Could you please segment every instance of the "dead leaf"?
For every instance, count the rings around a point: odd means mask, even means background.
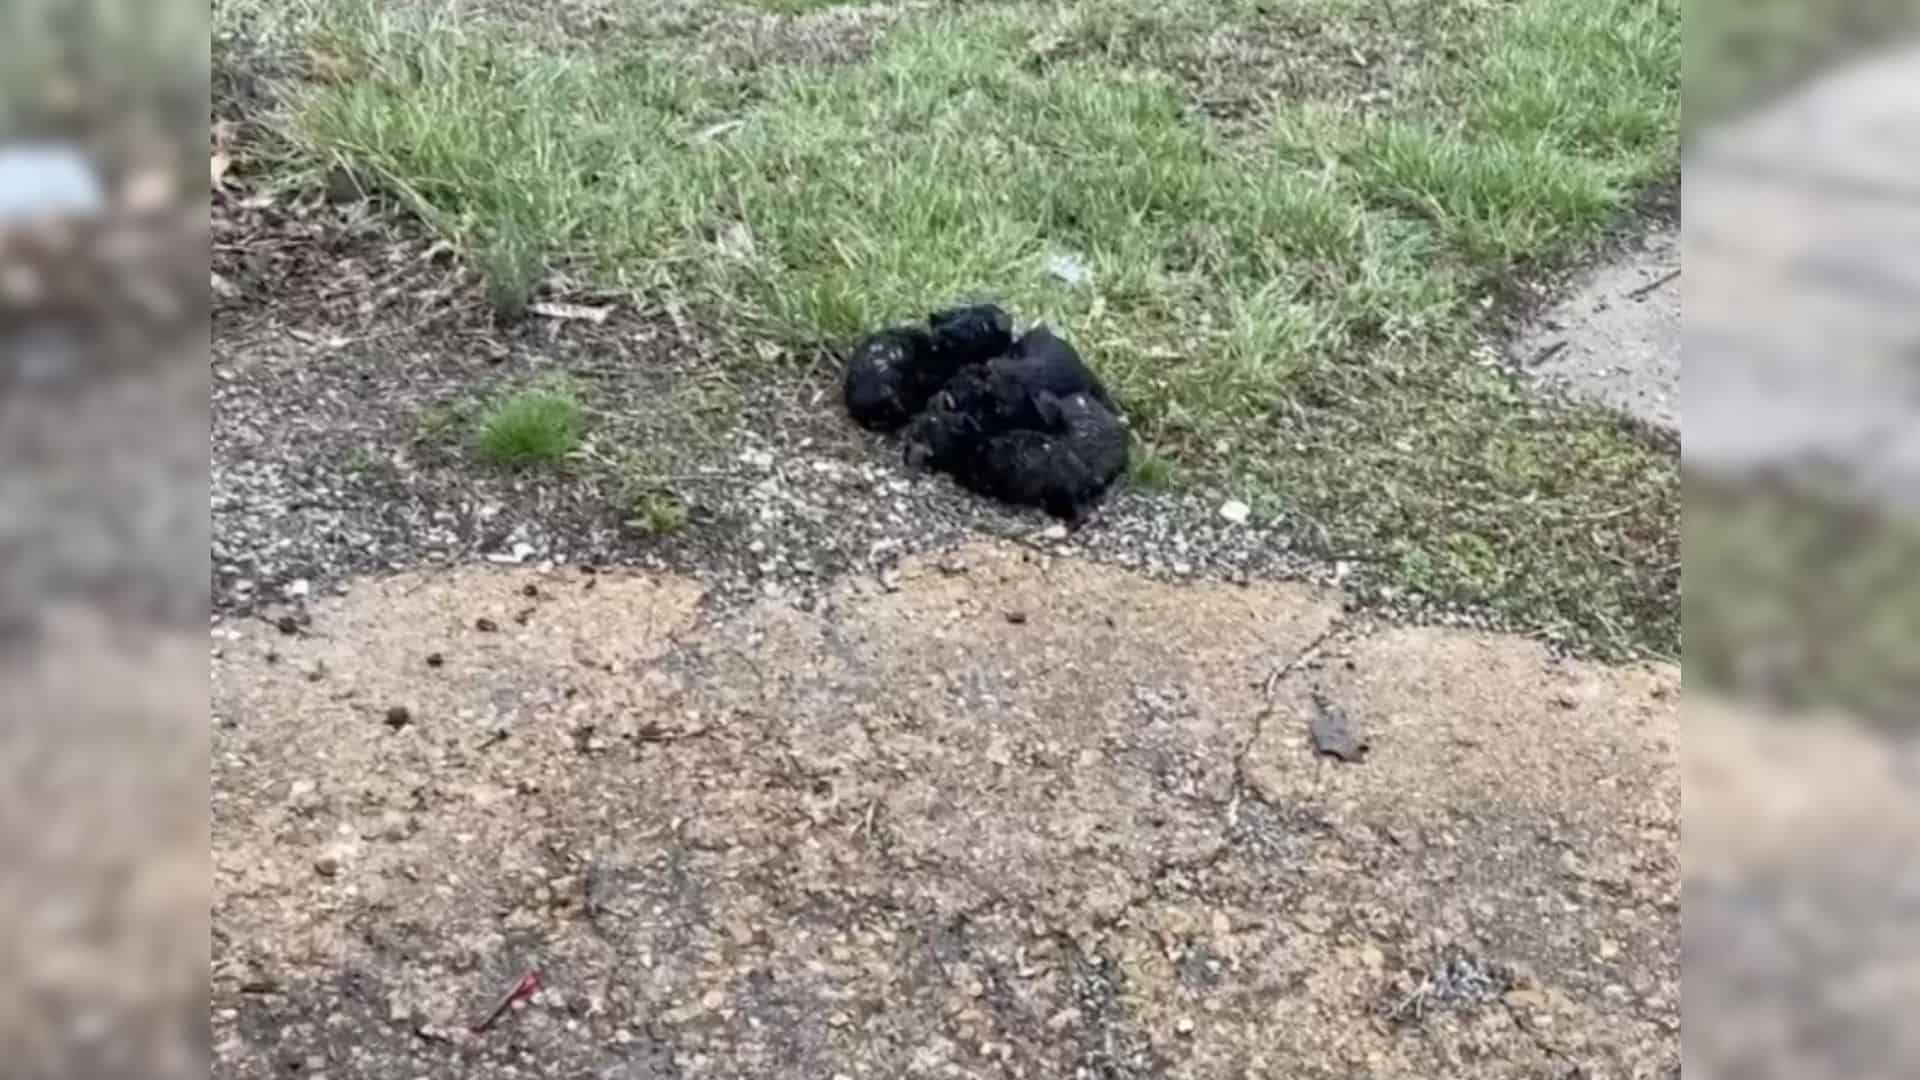
[[[755,253],[756,247],[752,232],[746,224],[741,222],[733,222],[722,229],[716,239],[716,245],[724,255],[744,259],[751,259]]]
[[[1310,725],[1311,736],[1317,752],[1350,763],[1362,762],[1371,747],[1365,737],[1358,733],[1343,709],[1333,703],[1317,690],[1312,694],[1315,713]]]
[[[610,309],[559,303],[536,303],[529,305],[527,309],[530,313],[544,317],[562,320],[587,321],[597,324],[604,324],[610,313]]]
[[[332,54],[309,48],[307,58],[309,70],[315,81],[322,83],[341,84],[351,82],[353,74],[353,65],[348,61]]]
[[[1548,1003],[1546,997],[1541,991],[1533,989],[1518,989],[1507,992],[1503,997],[1505,1003],[1511,1006],[1536,1010],[1544,1010]]]
[[[734,119],[714,124],[704,129],[695,136],[696,141],[704,142],[711,141],[742,127],[745,123],[745,119]]]

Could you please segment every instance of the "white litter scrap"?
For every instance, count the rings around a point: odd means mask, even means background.
[[[1089,283],[1092,279],[1092,271],[1080,257],[1069,254],[1056,254],[1048,258],[1045,269],[1049,275],[1071,286],[1079,286]]]
[[[90,162],[75,149],[56,144],[19,144],[0,148],[0,226],[53,216],[98,214],[104,210],[106,198],[102,183]]]

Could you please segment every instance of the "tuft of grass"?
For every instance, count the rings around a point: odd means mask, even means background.
[[[498,324],[507,325],[524,318],[545,272],[545,265],[538,245],[517,228],[509,227],[493,238],[483,260],[489,305]]]
[[[1198,0],[1176,0],[1164,14],[1142,0],[932,7],[903,16],[860,64],[768,67],[719,78],[658,51],[544,50],[483,23],[457,23],[421,8],[344,0],[323,41],[356,77],[310,88],[296,113],[295,135],[316,157],[348,159],[472,252],[517,254],[495,276],[517,297],[526,267],[556,256],[613,286],[671,281],[703,316],[801,354],[954,298],[985,294],[1073,336],[1126,403],[1137,433],[1189,483],[1254,482],[1388,583],[1449,603],[1482,603],[1585,640],[1677,651],[1677,464],[1595,410],[1548,410],[1469,358],[1483,282],[1594,240],[1640,185],[1670,172],[1677,157],[1679,0],[1524,0],[1447,19],[1390,109],[1304,99],[1274,105],[1264,125],[1221,126],[1196,113],[1184,73],[1152,67],[1148,32],[1203,35],[1210,23]],[[1070,286],[1045,271],[1060,254],[1082,262],[1091,279]],[[1252,21],[1258,4],[1221,0],[1220,18]]]
[[[514,467],[558,463],[579,447],[584,427],[583,409],[576,398],[562,390],[532,389],[515,394],[494,405],[481,419],[478,437],[478,449],[483,458],[494,464]]]
[[[1136,444],[1130,460],[1130,481],[1146,490],[1163,491],[1173,487],[1177,471],[1172,460],[1149,446]]]
[[[673,493],[656,491],[641,495],[631,507],[631,516],[625,521],[628,526],[650,535],[660,536],[676,532],[685,526],[689,519],[689,509],[686,503]]]

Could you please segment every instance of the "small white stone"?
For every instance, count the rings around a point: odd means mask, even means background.
[[[1046,271],[1048,275],[1068,285],[1075,286],[1085,284],[1091,280],[1092,272],[1083,260],[1072,254],[1055,254],[1046,261]]]
[[[285,590],[286,596],[290,599],[299,599],[307,597],[311,591],[311,583],[305,579],[299,579],[290,583]]]
[[[1220,516],[1232,523],[1238,525],[1243,525],[1249,520],[1251,509],[1246,503],[1238,500],[1228,500],[1219,509]]]

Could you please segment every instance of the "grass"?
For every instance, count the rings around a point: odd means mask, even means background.
[[[625,523],[630,527],[651,535],[663,535],[677,531],[686,525],[689,517],[689,509],[686,503],[673,493],[651,492],[637,498],[632,507],[633,515]]]
[[[568,392],[549,389],[529,389],[508,397],[491,407],[480,420],[477,447],[482,458],[496,465],[514,467],[561,462],[579,447],[584,427],[583,409],[577,399]]]
[[[1738,484],[1688,477],[1685,543],[1689,567],[1685,614],[1689,634],[1688,679],[1703,685],[1772,699],[1788,706],[1839,706],[1860,717],[1906,732],[1913,729],[1915,695],[1920,693],[1920,579],[1912,571],[1920,561],[1920,524],[1868,509],[1801,483]]]
[[[1359,578],[1443,603],[1478,603],[1594,641],[1677,650],[1676,463],[1593,410],[1547,410],[1467,359],[1480,304],[1507,274],[1590,245],[1645,183],[1671,175],[1678,157],[1678,0],[1517,0],[1492,12],[1473,0],[1427,0],[1400,19],[1429,55],[1396,84],[1392,110],[1355,108],[1336,93],[1274,106],[1259,124],[1218,125],[1199,112],[1192,79],[1154,57],[1197,54],[1213,26],[1262,24],[1252,0],[1090,0],[1080,4],[935,7],[906,14],[862,63],[713,72],[677,62],[673,48],[539,49],[500,29],[403,8],[335,4],[315,45],[350,77],[305,88],[289,129],[313,162],[348,161],[496,270],[496,307],[526,295],[532,267],[562,259],[607,287],[668,284],[708,320],[803,351],[949,300],[987,296],[1065,328],[1097,361],[1155,455],[1137,471],[1150,483],[1253,482],[1344,550],[1366,553]],[[1287,10],[1285,26],[1371,26],[1379,12],[1347,0],[1308,0]],[[1061,254],[1090,268],[1091,282],[1067,285],[1044,271]],[[1337,49],[1327,79],[1351,66]]]
[[[1171,459],[1149,446],[1136,443],[1130,457],[1130,482],[1147,490],[1166,490],[1175,486],[1176,468]]]

